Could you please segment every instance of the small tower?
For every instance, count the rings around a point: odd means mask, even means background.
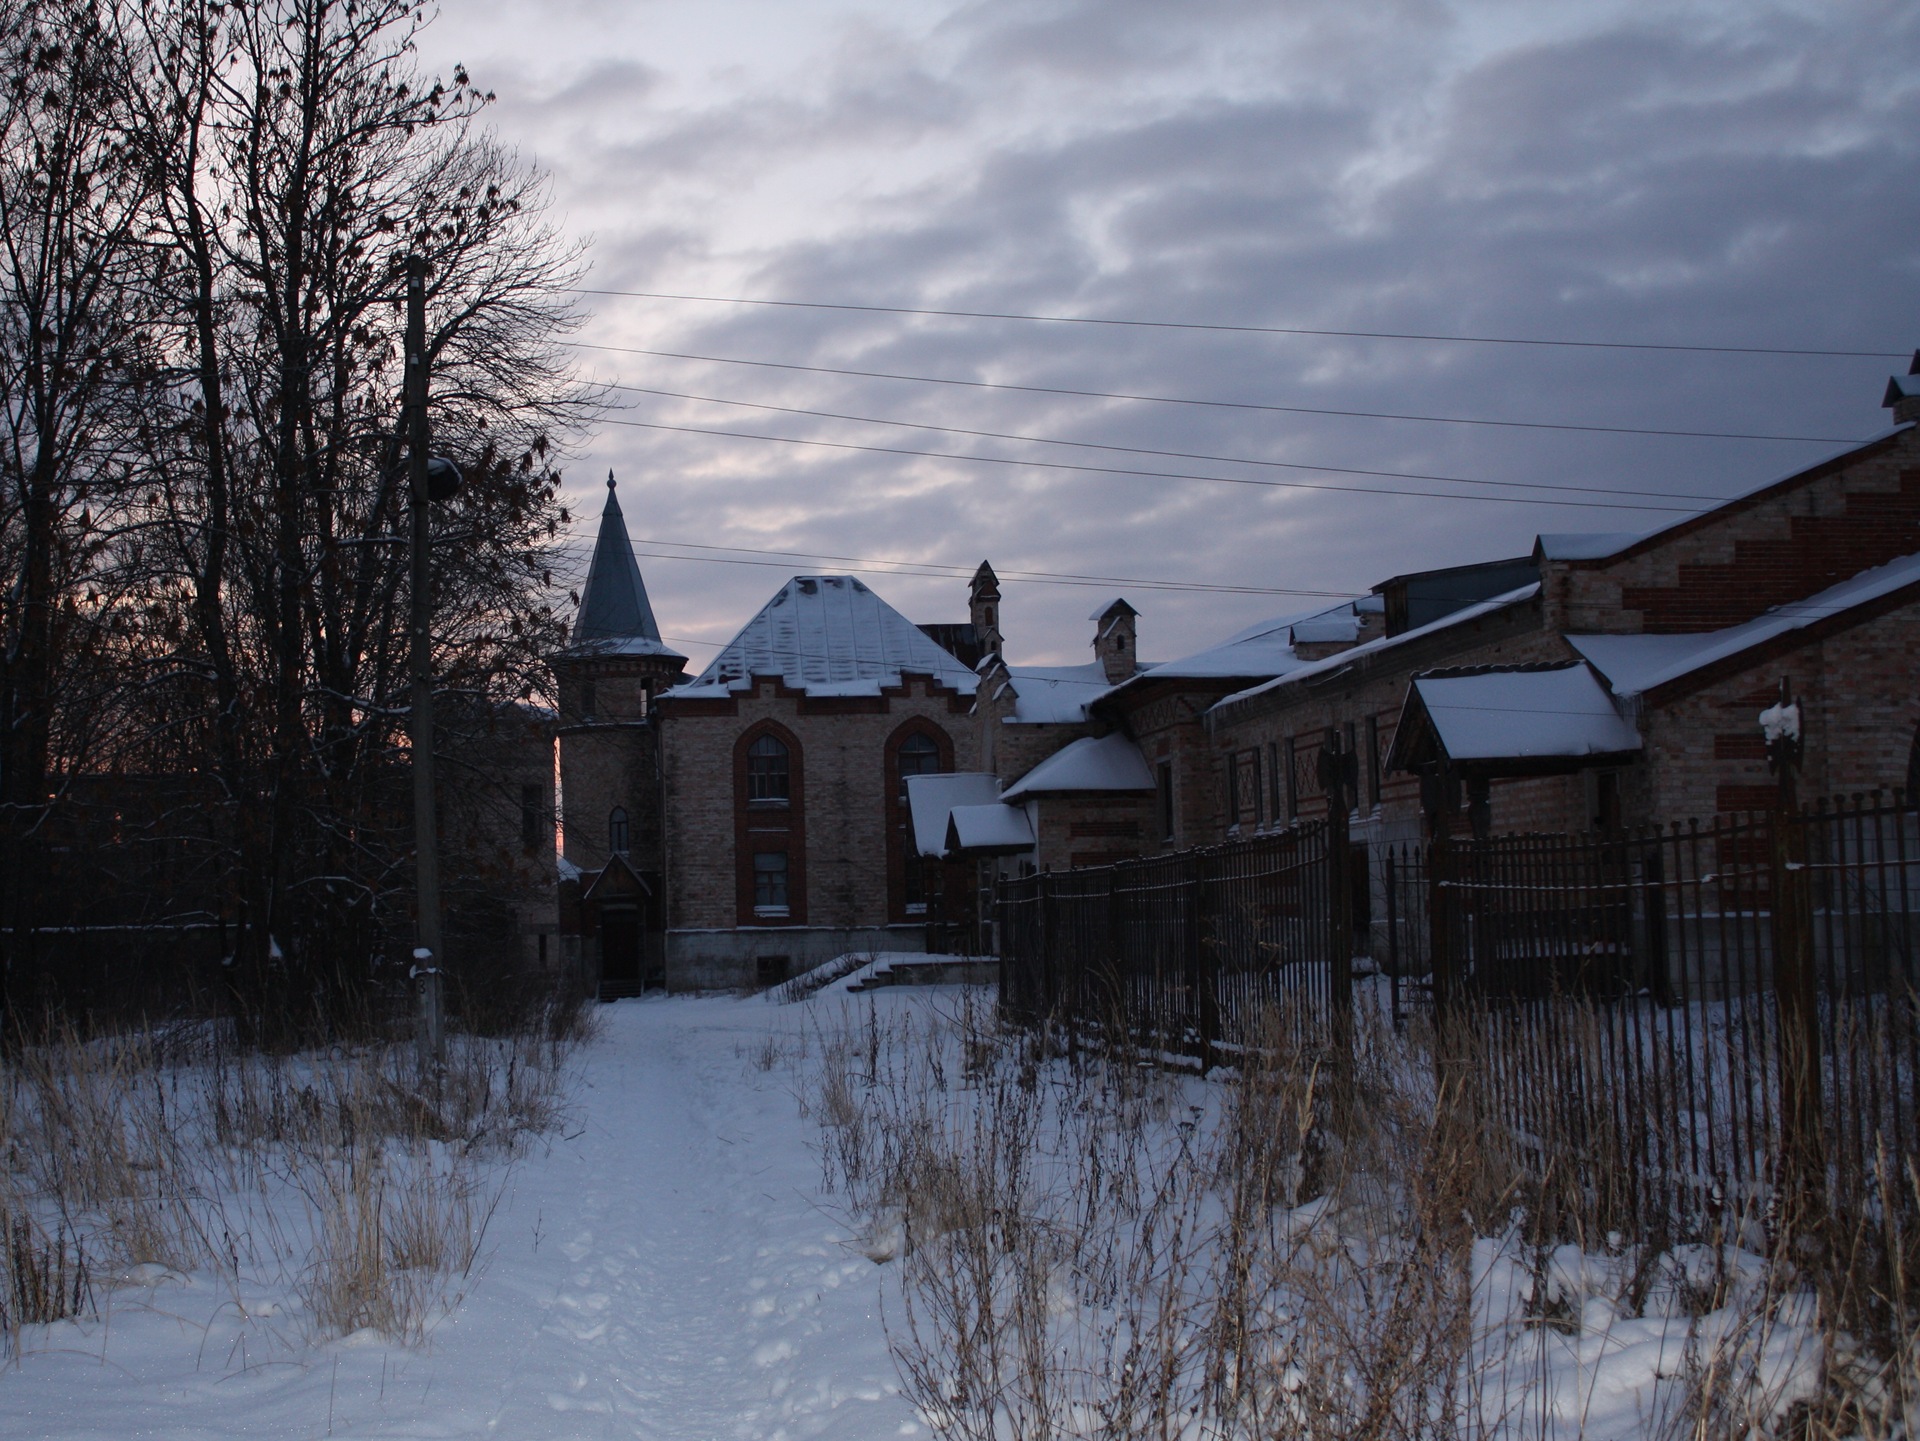
[[[597,963],[602,996],[626,994],[657,980],[657,936],[663,926],[663,830],[660,809],[660,748],[652,698],[682,679],[687,660],[662,642],[609,472],[608,494],[577,616],[566,648],[547,658],[558,685],[563,867],[577,874],[578,898],[572,905],[586,958]]]
[[[989,563],[983,560],[969,585],[969,617],[976,641],[983,655],[998,655],[1002,649],[1002,638],[998,623],[1000,603],[1000,592],[996,576]]]
[[[1116,598],[1089,616],[1096,626],[1093,648],[1110,684],[1117,685],[1134,675],[1138,669],[1136,651],[1136,610],[1123,598]]]

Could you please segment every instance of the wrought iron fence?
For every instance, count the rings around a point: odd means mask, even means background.
[[[1116,1028],[1158,1051],[1210,1060],[1216,1047],[1235,1045],[1244,1024],[1286,1000],[1282,1010],[1304,1029],[1323,1032],[1336,997],[1330,979],[1327,827],[1317,823],[1225,846],[1001,882],[996,898],[1005,1006],[1016,1016],[1062,1024],[1075,1042],[1084,1030]]]
[[[1701,1234],[1735,1216],[1770,1216],[1795,1185],[1847,1215],[1875,1215],[1896,1192],[1914,1204],[1903,1170],[1920,1151],[1920,811],[1900,795],[1829,802],[1786,816],[1756,812],[1644,831],[1429,842],[1374,850],[1372,935],[1356,937],[1389,977],[1396,1017],[1431,1013],[1438,1057],[1492,1143],[1595,1214],[1668,1235]],[[1237,845],[1002,884],[999,899],[1005,996],[1015,1014],[1124,1025],[1135,1035],[1204,1059],[1266,1000],[1288,995],[1310,1003],[1288,1009],[1328,1037],[1344,1010],[1326,829],[1306,827]]]

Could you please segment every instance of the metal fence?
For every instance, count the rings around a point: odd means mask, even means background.
[[[1670,1235],[1702,1234],[1734,1218],[1775,1215],[1790,1186],[1854,1217],[1916,1204],[1904,1170],[1920,1151],[1920,815],[1906,798],[1881,796],[1633,832],[1442,841],[1376,849],[1371,856],[1372,932],[1354,937],[1390,977],[1395,1015],[1431,1014],[1440,1061],[1491,1143],[1595,1215]],[[1340,891],[1324,828],[1308,827],[1228,847],[1002,884],[999,900],[1006,999],[1016,1014],[1123,1020],[1132,1033],[1202,1058],[1263,1000],[1285,996],[1311,1002],[1290,1010],[1331,1040],[1344,1008],[1331,901]]]
[[[1245,1023],[1278,1007],[1304,1029],[1323,1030],[1336,999],[1329,946],[1328,835],[1325,825],[1308,825],[1241,843],[1001,882],[995,900],[1001,952],[1003,1005],[1023,1020],[1061,1023],[1076,1043],[1082,1031],[1116,1029],[1155,1049],[1210,1062],[1217,1047],[1234,1045]]]
[[[1402,854],[1394,910],[1425,921],[1424,988],[1406,994],[1432,1002],[1443,1028],[1461,1036],[1462,1074],[1490,1124],[1543,1167],[1557,1165],[1588,1195],[1604,1194],[1625,1220],[1697,1232],[1729,1214],[1772,1215],[1792,1185],[1848,1215],[1872,1214],[1895,1192],[1911,1206],[1904,1166],[1920,1149],[1915,1080],[1920,1070],[1920,817],[1902,797],[1824,803],[1804,813],[1737,815],[1655,831],[1599,836],[1521,836],[1429,846],[1425,857]]]

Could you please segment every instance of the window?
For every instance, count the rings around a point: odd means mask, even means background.
[[[1286,813],[1288,821],[1297,820],[1299,813],[1300,790],[1298,770],[1298,750],[1296,737],[1288,737],[1285,742],[1286,800]]]
[[[1160,761],[1155,768],[1156,797],[1163,840],[1171,845],[1175,837],[1175,817],[1173,771],[1171,762]]]
[[[531,851],[541,849],[541,820],[544,807],[544,787],[537,783],[521,785],[521,841],[524,849]]]
[[[580,696],[580,705],[582,720],[593,721],[596,709],[596,686],[593,680],[582,681]]]
[[[784,852],[757,852],[753,857],[754,908],[757,915],[785,915],[789,912],[788,891],[788,855]]]
[[[942,771],[938,744],[930,737],[920,732],[907,737],[900,745],[897,755],[898,783],[898,798],[903,806],[907,801],[907,778],[914,775],[935,774]]]
[[[1368,771],[1368,805],[1377,808],[1381,803],[1381,792],[1382,778],[1379,716],[1371,714],[1367,719]]]
[[[1248,749],[1233,754],[1231,761],[1231,821],[1234,826],[1257,825],[1260,818],[1259,754],[1257,749]]]
[[[790,757],[788,748],[772,735],[764,735],[752,742],[747,755],[747,798],[750,805],[783,806],[790,802]]]
[[[630,847],[630,836],[628,815],[624,808],[616,807],[610,813],[608,823],[608,849],[611,854],[625,856]]]

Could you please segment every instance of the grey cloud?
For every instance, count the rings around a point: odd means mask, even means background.
[[[1425,48],[1449,23],[1437,6],[1406,6],[1406,34],[1306,6],[1262,42],[1341,72],[1307,82],[1282,69],[1269,95],[1226,99],[1199,86],[1184,100],[1036,124],[976,153],[964,169],[876,200],[845,233],[765,251],[751,293],[868,302],[1466,333],[1899,348],[1920,339],[1920,201],[1914,21],[1895,8],[1810,19],[1765,11],[1716,27],[1630,23],[1498,53],[1472,70],[1441,75]],[[608,428],[600,449],[634,475],[636,532],[687,539],[996,565],[1355,590],[1398,570],[1523,550],[1535,531],[1650,527],[1659,513],[1476,504],[987,467]],[[682,308],[643,312],[680,350],[1082,388],[1518,419],[1857,435],[1876,429],[1883,361],[1821,361],[1217,336],[806,312]],[[1165,448],[1517,480],[1723,493],[1755,484],[1819,453],[1815,446],[1575,435],[1074,401],[633,359],[616,362],[637,383],[862,414]],[[868,132],[896,123],[961,137],[1008,94],[995,55],[1078,82],[1175,71],[1220,42],[1206,24],[1262,35],[1258,7],[1218,5],[1198,19],[1160,6],[1098,7],[1112,23],[1087,33],[1090,9],[978,6],[950,21],[970,38],[950,70],[904,64],[891,79],[851,70],[822,96],[752,96],[589,157],[634,184],[704,166],[844,165]],[[1103,464],[1100,455],[636,399],[634,415],[727,429]],[[781,573],[647,560],[662,612],[716,633],[750,613]],[[653,216],[601,241],[603,272],[666,278],[689,259],[712,260],[697,215]],[[1168,654],[1293,601],[1142,594],[1148,653]],[[1018,589],[1008,614],[1029,653],[1079,648],[1084,591]],[[878,587],[924,619],[958,613],[960,583],[898,579]],[[1108,457],[1135,468],[1261,474],[1244,468]]]

